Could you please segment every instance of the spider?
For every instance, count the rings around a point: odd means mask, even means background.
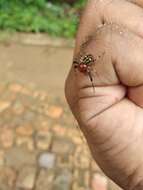
[[[84,74],[88,74],[89,77],[93,87],[94,87],[92,74],[91,73],[92,67],[94,63],[96,60],[97,59],[94,59],[93,55],[89,54],[88,54],[84,56],[80,56],[80,57],[78,60],[77,58],[73,61],[74,69],[79,71],[80,72]]]
[[[96,60],[92,54],[87,54],[84,56],[83,57],[80,53],[77,58],[75,58],[73,62],[74,68],[76,70],[77,70],[82,73],[86,75],[88,75],[94,89],[94,87],[93,78],[91,72],[93,71],[93,67],[94,63],[102,57],[104,56],[105,52],[103,52],[101,56],[100,54]],[[95,69],[96,75],[97,73]]]

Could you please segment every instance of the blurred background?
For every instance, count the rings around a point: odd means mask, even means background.
[[[69,109],[64,97],[64,82],[71,64],[76,33],[80,15],[87,0],[6,0],[0,0],[0,95],[0,190],[119,190],[119,188],[103,175],[101,171],[90,155],[88,148]]]

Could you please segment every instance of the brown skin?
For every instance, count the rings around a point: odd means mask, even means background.
[[[94,158],[105,173],[107,175],[122,188],[126,190],[143,190],[143,104],[143,38],[143,8],[142,10],[143,0],[133,0],[129,2],[124,0],[117,0],[113,1],[105,0],[100,1],[96,0],[90,0],[82,17],[78,33],[74,58],[79,53],[81,44],[87,39],[87,36],[93,36],[86,45],[84,50],[87,54],[91,54],[96,58],[102,55],[100,59],[98,59],[92,69],[92,74],[94,79],[95,89],[95,93],[91,83],[87,75],[78,72],[75,73],[73,66],[71,69],[68,76],[65,89],[66,97],[71,109],[77,120],[86,138]],[[99,25],[102,25],[103,20],[106,24],[98,28]]]

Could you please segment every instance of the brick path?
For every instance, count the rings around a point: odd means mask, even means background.
[[[31,36],[27,35],[25,38],[26,44],[20,44],[17,42],[12,43],[0,44],[0,130],[0,190],[108,190],[119,190],[119,188],[111,183],[102,173],[96,164],[92,159],[86,145],[82,140],[81,135],[77,129],[76,124],[64,100],[64,81],[70,65],[72,57],[73,49],[58,46],[57,48],[46,45],[35,46],[35,42]],[[40,42],[45,42],[45,36],[43,40],[40,37]],[[39,39],[34,34],[34,40]],[[29,40],[30,44],[26,45]]]
[[[117,188],[112,185],[110,187],[108,180],[102,174],[100,170],[91,157],[87,147],[76,127],[76,123],[73,119],[68,109],[60,99],[55,99],[49,94],[44,91],[39,91],[25,87],[17,83],[9,83],[11,84],[0,85],[0,190],[104,190],[108,189],[112,186],[112,190]]]

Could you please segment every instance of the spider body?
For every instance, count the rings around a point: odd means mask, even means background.
[[[92,64],[93,66],[95,59],[94,61],[94,57],[90,54],[87,55],[79,57],[81,58],[77,61],[78,60],[74,60],[73,65],[74,63],[74,68],[78,70],[80,72],[85,74],[89,74],[91,70]]]
[[[95,72],[97,76],[97,73],[94,67],[93,67],[96,61],[98,61],[98,59],[99,59],[106,53],[104,52],[103,51],[102,55],[98,56],[98,57],[96,60],[92,54],[88,54],[84,56],[83,57],[80,53],[76,59],[74,59],[73,64],[75,70],[77,70],[82,73],[89,76],[89,78],[92,84],[93,89],[94,87],[94,83],[92,74],[93,75]]]

